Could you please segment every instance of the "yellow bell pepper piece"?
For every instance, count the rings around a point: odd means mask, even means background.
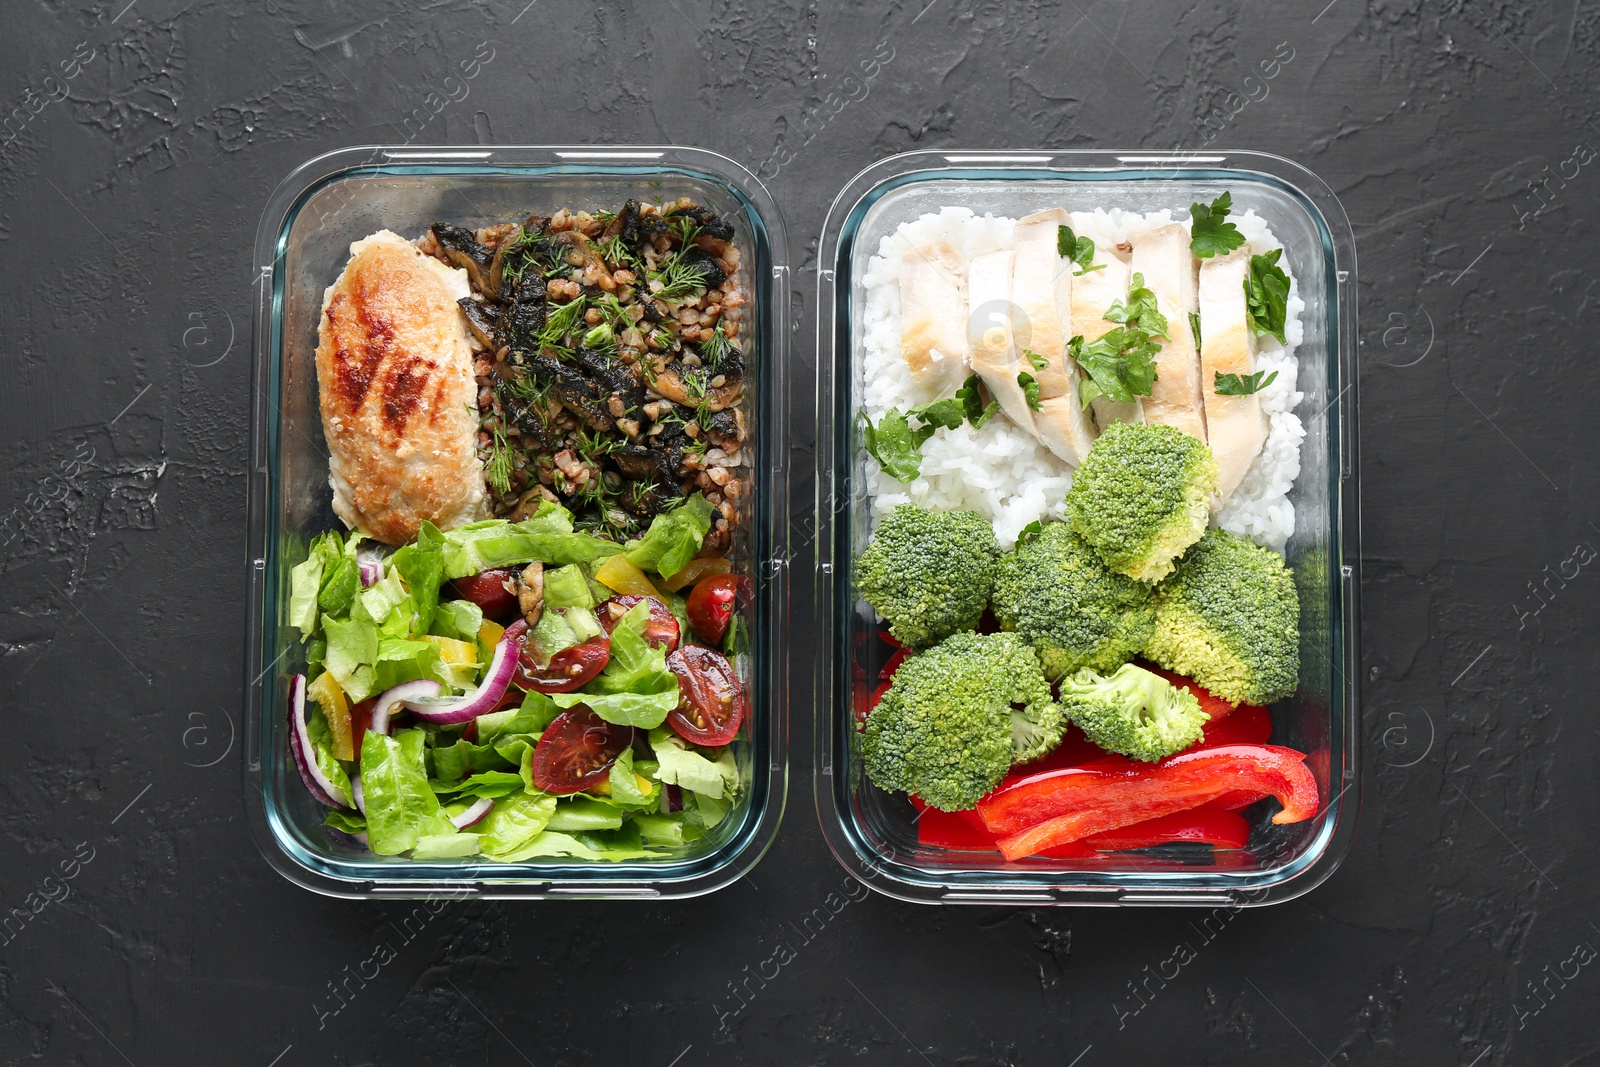
[[[620,552],[609,557],[596,571],[594,576],[597,581],[620,594],[652,596],[665,602],[666,598],[652,583],[643,571]]]
[[[332,753],[338,760],[353,760],[355,756],[351,711],[344,693],[331,674],[325,671],[307,686],[307,694],[315,700],[323,712],[329,728]]]
[[[439,646],[441,662],[454,665],[476,666],[480,665],[478,647],[476,643],[432,635],[425,635],[420,639]]]
[[[663,580],[663,584],[667,589],[675,592],[693,584],[707,576],[731,573],[732,563],[725,557],[702,557],[691,560],[679,571],[669,578]]]

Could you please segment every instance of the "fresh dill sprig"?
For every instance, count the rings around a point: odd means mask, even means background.
[[[581,295],[566,304],[548,304],[546,323],[537,336],[538,346],[571,350],[566,343],[567,335],[577,329],[582,321],[587,299]]]
[[[510,492],[510,482],[513,466],[513,458],[507,439],[499,427],[494,427],[491,445],[491,454],[485,465],[485,479],[499,494],[504,495]]]

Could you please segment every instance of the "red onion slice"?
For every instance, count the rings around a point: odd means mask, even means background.
[[[458,829],[464,829],[474,825],[484,819],[494,807],[494,800],[486,798],[480,798],[470,807],[461,813],[451,818],[452,824]]]
[[[406,700],[437,697],[442,687],[439,682],[429,679],[420,679],[399,684],[380,695],[374,706],[369,727],[372,732],[386,735],[390,732],[391,716]]]
[[[304,675],[296,674],[291,678],[290,689],[289,714],[291,727],[290,748],[301,776],[308,790],[319,803],[344,810],[351,810],[351,802],[343,796],[343,791],[323,774],[317,764],[306,724],[305,711],[306,680]]]
[[[383,566],[378,560],[362,559],[357,562],[362,588],[369,588],[381,581],[383,577]]]
[[[351,779],[351,790],[353,802],[356,809],[365,817],[366,811],[364,801],[364,795],[360,777],[357,775]]]
[[[417,697],[403,700],[402,704],[420,719],[439,725],[450,725],[466,722],[493,710],[504,695],[516,667],[518,650],[516,641],[504,636],[497,646],[483,682],[474,690],[460,697],[442,698]]]

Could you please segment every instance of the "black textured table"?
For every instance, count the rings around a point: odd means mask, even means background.
[[[0,50],[0,447],[0,707],[0,1062],[61,1064],[402,1065],[1002,1064],[1463,1065],[1600,1063],[1595,759],[1596,489],[1597,312],[1595,67],[1600,8],[1580,3],[1076,3],[775,6],[735,0],[661,0],[623,9],[562,0],[344,4],[328,0],[99,0],[7,4]],[[814,360],[815,238],[835,190],[868,161],[915,147],[1261,148],[1309,165],[1340,194],[1357,232],[1360,261],[1364,539],[1363,816],[1353,853],[1330,881],[1299,901],[1248,911],[930,908],[889,901],[850,881],[820,841],[811,786],[811,692],[797,681],[788,812],[776,845],[748,879],[712,896],[676,903],[355,903],[315,897],[271,872],[245,830],[239,760],[251,248],[265,196],[296,163],[333,147],[381,143],[698,143],[759,168],[783,208],[795,252],[794,331],[802,365]],[[796,470],[809,467],[809,396],[795,408]]]

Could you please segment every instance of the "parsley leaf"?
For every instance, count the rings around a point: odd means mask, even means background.
[[[980,428],[999,411],[999,401],[992,400],[985,406],[979,389],[979,377],[974,374],[969,376],[955,395],[956,399],[961,401],[966,419],[975,428]]]
[[[1285,343],[1286,309],[1289,287],[1289,277],[1277,264],[1283,249],[1275,249],[1270,252],[1251,256],[1249,274],[1245,283],[1247,313],[1252,329],[1257,336],[1272,335],[1281,343]]]
[[[1042,533],[1043,525],[1041,520],[1034,520],[1021,529],[1017,537],[1016,544],[1020,546],[1030,541],[1035,537]]]
[[[878,462],[884,471],[902,482],[914,481],[920,474],[920,447],[934,431],[933,425],[912,430],[905,415],[895,408],[890,408],[876,426],[862,413],[864,447]]]
[[[1094,270],[1105,269],[1105,264],[1091,265],[1095,249],[1094,241],[1086,236],[1077,236],[1069,226],[1059,224],[1057,244],[1058,255],[1078,264],[1081,269],[1075,272],[1073,276],[1080,276]]]
[[[1188,316],[1193,337],[1197,355],[1201,349],[1201,340],[1200,317],[1197,312],[1190,312]]]
[[[1153,291],[1145,287],[1143,274],[1133,273],[1127,302],[1114,301],[1103,315],[1106,320],[1136,326],[1152,337],[1167,339],[1168,321],[1159,310],[1158,303]]]
[[[1089,378],[1080,383],[1080,401],[1085,408],[1095,398],[1102,395],[1119,402],[1132,402],[1137,396],[1150,396],[1156,376],[1154,358],[1160,347],[1137,325],[1116,327],[1095,341],[1085,345],[1081,336],[1075,336],[1069,343],[1072,354]]]
[[[1035,411],[1040,410],[1039,385],[1033,376],[1025,372],[1020,372],[1017,376],[1018,384],[1022,387],[1029,409]]]
[[[1045,369],[1049,364],[1049,359],[1030,349],[1024,348],[1024,355],[1035,370],[1038,371]]]
[[[907,416],[915,416],[928,426],[942,426],[948,429],[955,429],[960,426],[966,416],[966,408],[961,397],[950,397],[914,407],[907,412]]]
[[[1233,223],[1225,220],[1231,209],[1231,193],[1225,192],[1208,206],[1198,203],[1191,204],[1190,211],[1193,218],[1191,248],[1196,257],[1205,258],[1231,251],[1244,243],[1244,237]]]
[[[940,427],[955,430],[966,420],[976,428],[981,427],[999,411],[999,403],[992,400],[985,406],[980,395],[977,375],[970,375],[954,396],[914,407],[902,414],[897,408],[890,408],[875,427],[863,411],[861,417],[864,448],[877,460],[884,471],[903,482],[913,481],[920,475],[921,447]],[[910,419],[917,419],[922,425],[913,427]],[[1036,401],[1038,388],[1035,384],[1033,394]]]
[[[1214,380],[1215,394],[1229,396],[1246,396],[1256,393],[1276,379],[1278,372],[1274,371],[1269,374],[1263,370],[1244,376],[1231,373],[1216,373]]]

